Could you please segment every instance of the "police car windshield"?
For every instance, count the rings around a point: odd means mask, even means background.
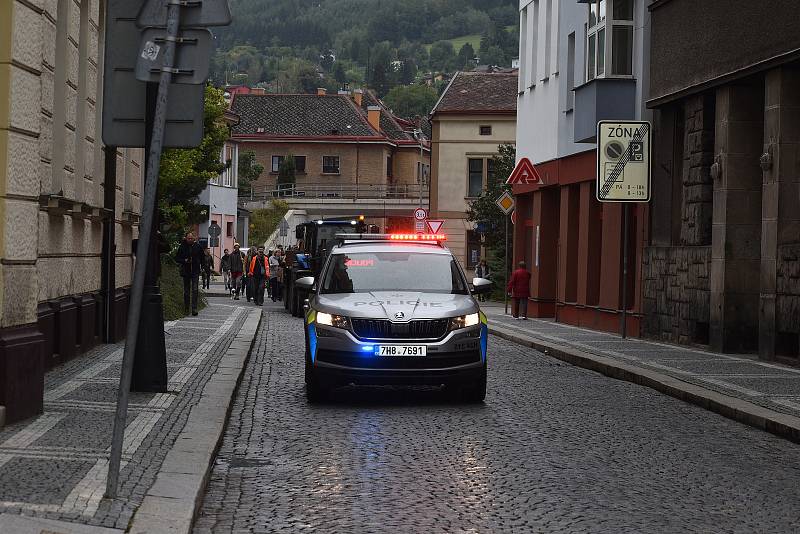
[[[406,291],[454,294],[468,294],[468,287],[455,260],[451,255],[408,252],[377,252],[369,253],[334,254],[326,271],[321,289],[322,294],[359,293],[378,291]]]

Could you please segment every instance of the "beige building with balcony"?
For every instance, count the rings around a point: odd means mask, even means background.
[[[488,181],[494,178],[493,159],[500,145],[516,143],[517,72],[484,73],[468,72],[457,73],[430,114],[432,125],[432,162],[430,218],[445,220],[443,230],[448,236],[448,245],[467,269],[473,269],[480,259],[482,252],[481,236],[474,230],[474,225],[466,220],[469,203],[481,195]]]
[[[132,266],[131,243],[138,218],[142,154],[140,150],[122,150],[108,160],[100,140],[103,36],[103,3],[98,0],[61,0],[39,1],[3,0],[0,4],[0,221],[0,350],[0,424],[20,420],[42,411],[43,371],[71,359],[102,342],[119,340],[124,331],[127,295]]]

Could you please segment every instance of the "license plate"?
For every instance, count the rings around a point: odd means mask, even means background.
[[[407,345],[381,345],[376,347],[375,352],[376,356],[427,356],[427,346]]]

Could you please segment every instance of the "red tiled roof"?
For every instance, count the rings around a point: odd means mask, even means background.
[[[518,73],[497,73],[459,72],[453,79],[432,111],[431,115],[438,113],[516,113],[518,93]]]

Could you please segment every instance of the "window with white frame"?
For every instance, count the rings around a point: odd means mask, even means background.
[[[567,62],[566,66],[567,70],[567,83],[566,106],[567,111],[572,110],[574,106],[575,68],[575,32],[573,32],[568,35],[567,48]]]
[[[587,81],[600,77],[631,76],[633,71],[634,4],[634,0],[591,0],[588,7],[589,13],[589,21],[586,27],[586,77]]]
[[[284,159],[284,156],[281,156],[273,155],[271,161],[271,172],[274,173],[278,173],[280,169],[280,167]]]
[[[323,174],[340,174],[340,156],[323,156]]]
[[[235,163],[234,158],[234,149],[231,145],[226,145],[224,149],[224,161],[227,166],[222,174],[223,180],[223,186],[228,187],[233,187],[233,176],[235,171],[234,167]]]

